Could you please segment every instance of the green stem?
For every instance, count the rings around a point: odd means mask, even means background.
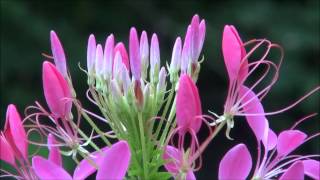
[[[174,93],[174,85],[173,85],[170,93],[167,100],[166,105],[162,114],[161,118],[162,118],[159,124],[155,134],[155,136],[157,139],[159,134],[164,121],[165,115],[167,114],[170,104],[171,104]]]
[[[176,110],[176,98],[175,98],[173,103],[171,107],[170,113],[168,119],[168,121],[166,125],[162,135],[160,139],[160,143],[162,146],[164,142],[166,137],[167,137],[169,128],[172,122],[172,121],[174,118]]]
[[[143,167],[144,175],[144,179],[148,179],[147,174],[147,158],[146,156],[147,154],[145,145],[146,141],[145,143],[144,128],[142,119],[142,115],[140,111],[138,114],[139,123],[140,135],[141,141],[143,161]]]

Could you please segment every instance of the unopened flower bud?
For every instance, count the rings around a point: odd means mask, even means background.
[[[143,31],[140,38],[140,51],[142,66],[142,77],[143,79],[147,79],[147,74],[148,76],[147,72],[149,64],[149,47],[147,33],[144,31]]]
[[[103,61],[103,75],[105,80],[110,80],[112,75],[113,60],[114,44],[114,38],[113,34],[112,34],[108,36],[106,40],[104,52]]]
[[[50,33],[51,47],[54,60],[56,66],[58,71],[62,74],[65,79],[69,78],[68,77],[67,69],[66,60],[65,54],[61,43],[57,35],[54,31],[51,31]]]
[[[158,39],[156,34],[153,34],[152,37],[151,41],[150,54],[150,76],[151,82],[156,83],[158,82],[158,75],[160,67],[160,59],[159,44]]]

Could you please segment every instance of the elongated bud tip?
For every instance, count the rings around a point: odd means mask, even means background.
[[[66,62],[66,59],[64,51],[61,43],[56,33],[52,30],[51,32],[50,30],[50,35],[51,47],[54,60],[56,66],[60,73],[66,78],[68,77]]]
[[[133,26],[130,30],[129,45],[129,49],[130,63],[132,75],[138,80],[141,78],[141,61],[139,44],[137,32],[135,28]]]
[[[93,73],[94,69],[95,58],[96,52],[96,42],[95,37],[92,33],[89,37],[88,41],[87,52],[87,62],[88,74],[91,75]]]

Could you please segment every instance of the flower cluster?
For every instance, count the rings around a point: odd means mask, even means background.
[[[50,34],[52,56],[47,55],[42,67],[43,92],[48,109],[36,101],[34,105],[27,107],[23,120],[14,105],[8,106],[4,130],[0,134],[1,151],[0,159],[15,169],[0,169],[2,173],[1,177],[13,177],[17,179],[84,179],[94,176],[98,179],[165,179],[172,177],[176,179],[196,179],[195,172],[201,169],[203,160],[202,153],[219,132],[225,129],[226,137],[231,140],[231,130],[234,126],[234,120],[239,116],[245,116],[248,124],[256,138],[257,146],[257,159],[254,163],[246,144],[238,144],[226,153],[219,165],[219,179],[247,179],[253,166],[252,179],[303,179],[305,174],[314,179],[320,179],[319,154],[291,155],[298,147],[310,140],[319,136],[319,132],[309,136],[295,127],[315,114],[297,121],[290,129],[282,131],[278,135],[270,128],[267,116],[281,113],[291,108],[319,90],[319,86],[289,106],[273,112],[265,112],[261,102],[278,79],[283,57],[282,47],[265,39],[255,39],[244,43],[234,26],[226,25],[223,30],[222,51],[229,79],[229,86],[222,116],[210,111],[210,115],[203,113],[198,89],[196,84],[204,58],[201,53],[205,38],[206,28],[205,20],[201,20],[198,15],[194,15],[186,31],[184,39],[177,37],[173,46],[171,62],[162,67],[158,36],[154,33],[149,40],[146,30],[139,35],[135,27],[130,28],[128,49],[122,41],[118,42],[113,34],[107,36],[104,46],[98,42],[93,34],[89,36],[87,50],[87,69],[82,69],[87,75],[88,90],[85,95],[91,103],[99,109],[99,115],[86,109],[78,99],[67,64],[67,59],[61,41],[53,30]],[[47,148],[49,153],[47,158],[36,154],[29,155],[28,145]],[[64,169],[63,156],[70,157],[77,165],[72,176]],[[208,128],[208,134],[204,141],[198,140],[198,134],[204,124]],[[271,60],[269,55],[272,49],[280,49],[280,57],[278,61]],[[87,130],[80,127],[85,122],[92,129],[89,136]],[[253,55],[262,48],[263,52],[259,58]],[[99,120],[106,126],[97,126]],[[39,138],[34,139],[34,132]],[[52,58],[54,63],[49,62]]]

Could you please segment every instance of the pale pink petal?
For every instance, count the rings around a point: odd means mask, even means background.
[[[43,70],[42,75],[44,92],[45,98],[50,109],[54,116],[58,118],[63,117],[69,114],[71,110],[72,104],[69,98],[71,98],[71,92],[67,82],[62,76],[59,72],[54,65],[47,61],[46,60],[43,64]]]
[[[92,174],[97,170],[87,159],[83,159],[77,166],[74,172],[73,176],[75,180],[82,180],[86,178]],[[94,152],[90,154],[91,160],[93,160],[95,164],[99,166],[102,164],[104,156],[109,148],[108,147],[104,147],[106,148],[101,149],[101,152],[99,151]]]
[[[43,180],[57,180],[57,178],[65,180],[72,180],[72,178],[63,168],[52,162],[39,156],[36,156],[32,158],[32,166],[34,170],[34,171],[39,178]]]
[[[137,32],[135,28],[133,26],[130,30],[129,44],[129,48],[130,64],[132,74],[136,80],[140,80],[141,76],[141,60],[140,53],[139,42]]]
[[[264,114],[264,110],[262,105],[260,101],[253,91],[252,91],[248,88],[244,86],[241,86],[239,93],[239,97],[242,98],[241,104],[246,104],[243,108],[244,114]],[[268,127],[267,120],[264,115],[258,115],[254,116],[246,116],[247,121],[250,127],[253,131],[258,141],[263,140],[264,140],[265,136],[267,133],[269,129]]]
[[[7,109],[6,117],[6,121],[5,128],[4,132],[7,140],[13,149],[17,148],[17,150],[21,152],[22,156],[26,159],[28,158],[28,147],[27,136],[21,120],[21,118],[15,106],[16,105],[10,104]]]
[[[108,36],[105,43],[105,48],[103,54],[103,74],[105,79],[107,79],[111,78],[112,74],[114,55],[114,35],[112,34]]]
[[[246,179],[252,167],[252,159],[250,154],[247,148],[244,144],[238,144],[227,152],[224,156],[220,163],[219,168],[219,180],[225,180],[238,179],[236,180]]]
[[[182,38],[178,37],[175,42],[172,53],[171,61],[170,66],[170,71],[176,71],[176,72],[180,69],[181,59],[181,39]]]
[[[204,43],[206,31],[206,27],[205,20],[201,20],[199,27],[199,32],[200,40],[198,50],[199,48],[199,52],[198,52],[200,56],[200,54]]]
[[[194,63],[198,60],[199,54],[200,53],[199,50],[200,35],[199,34],[199,26],[200,20],[198,15],[197,14],[193,16],[191,23],[191,59],[192,63]]]
[[[142,65],[146,67],[146,69],[149,65],[149,46],[148,39],[146,31],[143,31],[140,38],[140,52],[142,63]]]
[[[182,50],[181,59],[181,72],[183,73],[187,73],[188,68],[189,64],[190,62],[191,64],[191,26],[189,25],[186,33]]]
[[[104,63],[103,58],[103,49],[101,44],[98,44],[96,48],[95,63],[95,69],[96,75],[101,76],[103,76],[103,67]]]
[[[87,50],[87,65],[88,73],[91,74],[94,70],[95,59],[96,51],[96,42],[95,37],[92,33],[89,37],[88,41]]]
[[[57,143],[53,135],[51,134],[49,134],[48,137],[48,143],[47,141],[49,151],[49,155],[48,159],[52,162],[56,163],[57,165],[62,166],[62,158],[60,152],[59,147],[55,146]]]
[[[305,160],[303,161],[304,169],[304,173],[308,176],[316,180],[319,180],[320,178],[320,162],[312,159],[308,159],[310,160]]]
[[[57,35],[54,31],[51,31],[50,33],[51,47],[54,60],[56,66],[59,71],[65,78],[68,76],[66,64],[66,59],[64,51],[60,41]]]
[[[179,88],[177,94],[177,102],[176,106],[177,110],[176,109],[177,119],[177,124],[180,129],[180,133],[185,133],[185,132],[188,128],[192,128],[197,133],[201,125],[202,120],[201,122],[197,117],[197,116],[201,115],[201,108],[199,96],[197,89],[195,85],[190,76],[184,74],[180,76],[179,84]]]
[[[298,130],[287,130],[281,132],[278,137],[278,143],[277,148],[278,156],[285,156],[294,150],[303,143],[307,136],[306,134]]]
[[[2,160],[14,166],[16,164],[15,161],[15,160],[14,156],[13,151],[10,145],[2,134],[1,136],[0,134],[0,160]]]
[[[114,49],[116,55],[117,50],[118,51],[119,51],[121,55],[122,61],[125,65],[125,67],[126,67],[128,71],[130,71],[130,67],[129,62],[128,54],[124,44],[121,42],[117,43],[117,44]]]
[[[268,150],[271,150],[275,148],[277,144],[277,135],[270,129],[269,128],[268,135]]]
[[[123,179],[128,169],[131,157],[131,154],[129,146],[126,141],[120,141],[117,143],[112,145],[106,152],[97,174],[96,178],[97,180],[110,179]]]
[[[158,39],[156,34],[153,34],[152,36],[150,48],[150,68],[151,76],[157,76],[153,73],[159,72],[160,64],[160,55],[159,44]]]
[[[168,172],[169,172],[174,176],[179,172],[181,164],[182,154],[177,148],[168,145],[167,147],[166,145],[165,151],[163,155],[163,159],[167,162],[164,165]]]
[[[304,167],[302,162],[300,161],[298,161],[296,162],[289,167],[286,171],[279,179],[280,180],[303,180],[304,178]]]

